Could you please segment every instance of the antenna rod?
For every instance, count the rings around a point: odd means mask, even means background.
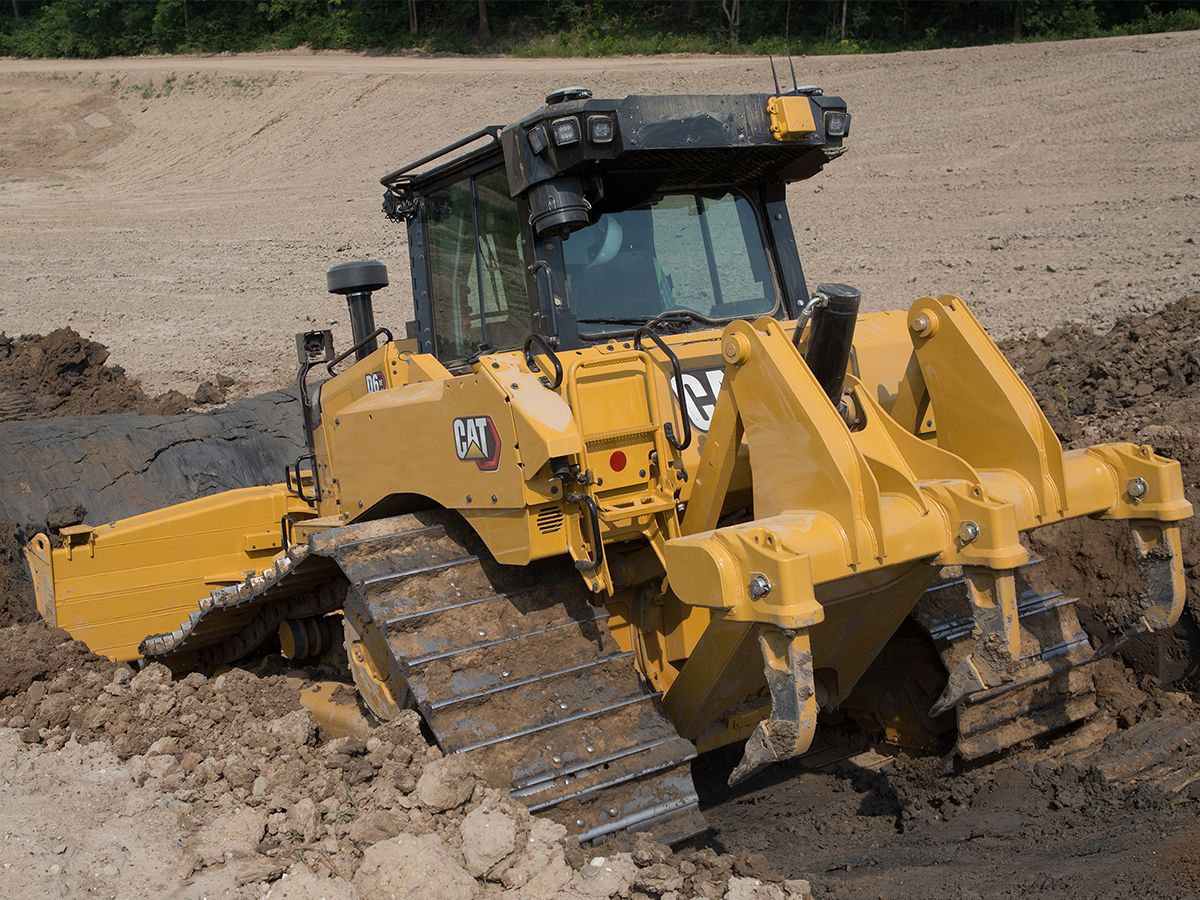
[[[798,92],[798,87],[796,74],[793,61],[789,50],[787,54],[793,82],[793,86],[794,92]]]
[[[780,87],[772,56],[768,55],[775,87],[775,91],[777,96],[782,93]]]

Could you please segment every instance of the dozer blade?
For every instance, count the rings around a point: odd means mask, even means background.
[[[358,688],[374,713],[385,720],[407,705],[416,705],[444,753],[468,753],[494,785],[508,785],[514,798],[563,824],[583,844],[623,830],[648,830],[661,840],[679,841],[705,829],[688,765],[696,752],[662,713],[658,697],[639,677],[630,653],[622,653],[607,630],[605,609],[594,607],[574,568],[561,558],[518,568],[494,563],[477,537],[453,514],[431,512],[335,528],[317,534],[292,555],[335,563],[349,585],[344,606],[348,655]],[[288,576],[269,573],[215,595],[175,633],[147,639],[142,648],[149,659],[194,652],[234,614],[252,622],[261,615]]]

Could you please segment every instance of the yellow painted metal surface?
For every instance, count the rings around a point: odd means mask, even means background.
[[[743,770],[803,751],[819,710],[842,702],[943,565],[963,566],[977,627],[1014,661],[1021,653],[1012,570],[1028,560],[1020,532],[1081,515],[1130,520],[1140,558],[1160,568],[1139,628],[1165,628],[1178,618],[1184,597],[1178,523],[1190,516],[1178,465],[1137,444],[1112,444],[1064,452],[1032,396],[959,297],[919,299],[909,310],[861,316],[846,386],[856,418],[849,423],[829,401],[791,340],[792,325],[768,318],[664,338],[685,372],[686,411],[670,381],[665,354],[620,340],[560,354],[565,379],[551,390],[518,352],[483,355],[468,371],[453,375],[434,359],[388,343],[323,385],[315,442],[322,497],[313,510],[278,486],[232,492],[103,526],[64,529],[60,548],[41,535],[27,549],[42,613],[114,659],[134,659],[140,637],[176,628],[210,589],[267,566],[282,544],[276,537],[282,515],[321,516],[309,526],[329,527],[429,505],[459,510],[503,564],[570,554],[586,584],[610,605],[613,634],[655,687],[682,734],[709,748],[750,735]],[[992,687],[988,667],[969,656],[952,676],[950,693]],[[677,451],[664,436],[667,422],[681,433],[685,413],[694,426],[691,446]],[[374,654],[369,635],[352,645],[366,667]],[[594,503],[598,534],[587,511]]]
[[[807,96],[799,95],[770,97],[767,107],[771,132],[776,139],[781,141],[794,140],[806,137],[816,132],[812,102]]]
[[[86,643],[94,652],[122,662],[138,658],[138,645],[145,636],[173,630],[195,610],[198,600],[219,586],[237,583],[250,571],[261,572],[283,548],[282,518],[287,515],[310,516],[310,509],[277,485],[230,491],[99,526],[77,526],[63,530],[61,545],[53,548],[48,535],[38,534],[25,551],[33,575],[38,608],[46,619]]]

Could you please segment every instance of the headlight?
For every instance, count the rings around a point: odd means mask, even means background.
[[[588,136],[591,143],[604,144],[611,143],[615,134],[615,123],[612,117],[603,115],[588,116]]]
[[[844,111],[826,111],[824,115],[824,121],[826,137],[844,137],[848,135],[851,119],[850,113]]]
[[[551,121],[550,128],[555,145],[560,147],[572,145],[578,143],[580,139],[580,131],[578,118],[573,117],[565,117]]]
[[[530,145],[535,154],[540,154],[548,147],[548,140],[546,131],[543,125],[540,124],[529,130],[527,137]]]

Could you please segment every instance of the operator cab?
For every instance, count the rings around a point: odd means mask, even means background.
[[[850,121],[843,101],[808,88],[781,95],[694,95],[632,96],[619,100],[594,100],[586,89],[570,88],[549,95],[546,106],[512,126],[490,126],[385,177],[384,212],[408,226],[415,315],[408,335],[453,370],[465,366],[482,352],[517,350],[534,333],[562,350],[630,334],[646,324],[663,333],[715,328],[734,318],[795,317],[809,297],[785,204],[785,184],[811,176],[842,152]]]

